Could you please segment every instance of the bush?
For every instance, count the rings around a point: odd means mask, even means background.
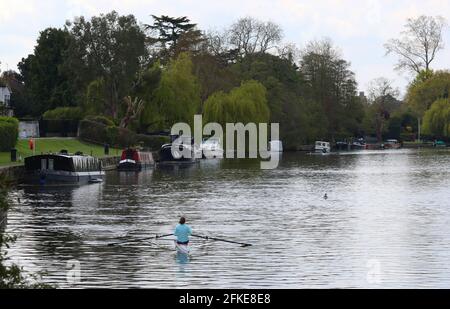
[[[115,124],[113,121],[105,116],[88,116],[84,119],[93,122],[99,123],[103,124],[107,126],[114,126]]]
[[[79,120],[83,119],[83,114],[82,110],[78,107],[62,107],[51,110],[50,110],[44,113],[43,118],[45,120]]]
[[[102,145],[106,143],[114,147],[118,147],[123,148],[133,146],[142,145],[147,148],[155,151],[160,149],[162,145],[170,142],[169,137],[155,136],[139,135],[132,131],[114,126],[108,126],[104,124],[87,120],[83,120],[80,124],[79,131],[79,138],[88,142],[98,143]]]
[[[16,118],[8,117],[0,117],[0,151],[9,151],[14,148],[17,142],[19,134],[19,122]]]

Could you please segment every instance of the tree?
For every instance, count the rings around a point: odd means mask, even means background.
[[[142,70],[146,67],[148,54],[145,44],[146,36],[133,15],[119,16],[117,12],[113,11],[105,15],[95,16],[88,20],[83,17],[77,18],[72,22],[68,22],[66,26],[72,37],[69,52],[69,60],[65,67],[70,70],[74,79],[84,95],[86,88],[92,81],[102,79],[104,86],[104,99],[107,103],[104,113],[114,119],[118,119],[122,100],[135,86],[137,78]]]
[[[187,17],[179,17],[159,16],[151,15],[154,20],[153,25],[145,25],[146,30],[149,30],[153,32],[152,36],[148,38],[148,41],[151,45],[158,44],[160,51],[159,55],[166,63],[171,57],[176,57],[183,52],[193,52],[199,44],[204,41],[203,35],[200,30],[196,29],[197,25],[192,23]]]
[[[322,123],[326,128],[328,138],[335,139],[338,137],[342,138],[354,133],[355,129],[353,125],[346,127],[346,124],[360,122],[362,117],[361,113],[362,107],[361,103],[356,97],[357,89],[357,85],[354,74],[350,69],[350,63],[343,59],[330,40],[326,39],[319,41],[315,41],[309,42],[303,51],[300,63],[300,69],[306,84],[305,91],[305,95],[313,102],[320,105],[323,113],[327,120],[326,123]],[[356,121],[351,123],[347,120],[351,117],[355,117]],[[356,114],[351,111],[358,111]]]
[[[154,93],[153,108],[160,118],[159,123],[153,128],[163,130],[170,129],[175,123],[183,122],[192,124],[194,119],[194,115],[200,111],[200,86],[196,78],[193,74],[193,66],[191,58],[188,53],[181,53],[177,59],[170,61],[169,65],[162,70],[161,80],[157,88]]]
[[[76,104],[73,88],[68,75],[63,71],[62,66],[66,60],[66,55],[69,48],[70,34],[64,30],[52,28],[48,28],[40,33],[34,53],[23,59],[18,65],[21,76],[21,80],[25,85],[25,100],[32,102],[31,108],[26,108],[26,113],[31,113],[35,116],[41,116],[45,111],[59,107],[70,106],[75,106]]]
[[[379,143],[383,142],[383,134],[386,129],[386,122],[390,119],[392,112],[399,108],[401,103],[396,98],[399,94],[399,90],[392,86],[392,82],[385,78],[381,77],[371,81],[368,89],[369,95],[369,109],[366,116],[368,125],[374,129]]]
[[[211,123],[215,122],[224,126],[228,123],[242,123],[246,124],[251,123],[268,123],[270,116],[270,111],[267,102],[267,92],[264,86],[257,81],[251,80],[252,81],[243,82],[241,86],[232,90],[230,93],[218,92],[214,94],[205,102],[204,113],[205,121]]]
[[[283,31],[279,25],[269,21],[264,22],[250,17],[246,17],[240,19],[233,24],[228,31],[228,39],[232,49],[239,51],[240,59],[250,54],[259,53],[265,53],[274,48],[280,43],[283,37]]]
[[[127,96],[124,100],[125,103],[127,107],[126,111],[127,110],[125,115],[121,121],[120,126],[122,128],[128,128],[129,124],[133,121],[139,118],[144,108],[144,102],[140,99],[136,97],[137,98],[132,99],[131,96]]]
[[[417,18],[409,18],[405,26],[405,30],[401,33],[401,37],[397,39],[390,39],[385,45],[387,55],[391,54],[395,54],[400,58],[395,69],[419,73],[423,70],[427,71],[431,69],[430,66],[435,59],[438,52],[443,49],[444,45],[442,33],[447,21],[444,18],[439,16],[435,17],[423,15]]]
[[[419,80],[411,85],[408,89],[406,97],[406,101],[408,105],[416,115],[417,117],[422,118],[426,112],[436,100],[443,98],[448,98],[450,89],[450,71],[437,71],[432,74],[425,79]]]
[[[423,125],[423,129],[425,134],[432,135],[438,138],[442,137],[449,138],[450,136],[450,101],[447,97],[447,99],[440,99],[434,102],[429,110],[425,113]]]

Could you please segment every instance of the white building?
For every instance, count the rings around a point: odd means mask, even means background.
[[[8,86],[5,85],[0,83],[0,112],[2,112],[7,116],[13,116],[12,110],[10,104],[11,96],[11,92]]]

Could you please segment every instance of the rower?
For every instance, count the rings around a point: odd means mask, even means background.
[[[180,221],[175,230],[174,234],[177,238],[177,243],[180,245],[188,245],[190,240],[189,238],[192,234],[192,230],[190,226],[186,224],[186,220],[183,216],[180,220]]]

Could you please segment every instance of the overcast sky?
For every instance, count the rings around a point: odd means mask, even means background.
[[[370,80],[383,76],[394,81],[403,93],[410,78],[405,74],[401,75],[392,69],[397,59],[391,56],[386,57],[383,45],[389,38],[396,37],[401,32],[407,18],[422,15],[440,15],[450,20],[450,0],[326,0],[307,1],[303,0],[229,0],[225,1],[203,0],[76,0],[0,0],[0,52],[1,70],[16,69],[19,61],[32,52],[39,32],[48,27],[62,27],[65,21],[79,15],[90,16],[115,10],[122,14],[134,14],[140,22],[151,23],[150,14],[158,15],[187,16],[203,30],[212,29],[220,29],[227,26],[240,17],[251,16],[264,20],[270,20],[281,25],[285,33],[285,41],[294,43],[302,48],[308,40],[328,37],[339,47],[345,59],[352,63],[352,69],[356,74],[360,90],[365,91]],[[450,68],[450,30],[446,29],[444,36],[447,48],[441,52],[432,67],[436,69]]]

